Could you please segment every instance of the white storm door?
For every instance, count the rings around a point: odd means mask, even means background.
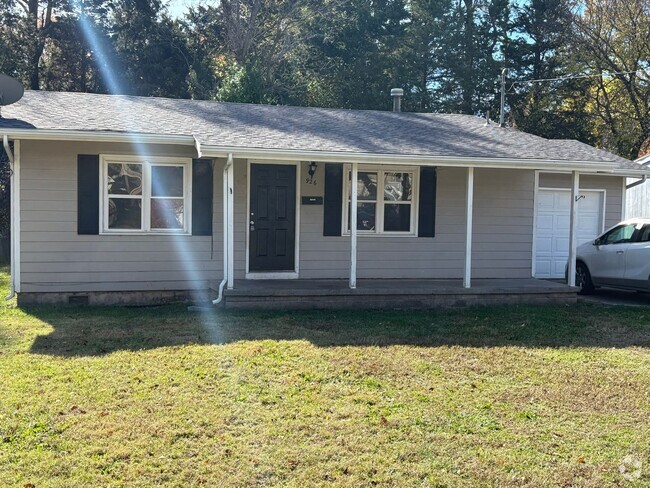
[[[564,190],[540,189],[538,193],[537,206],[535,273],[536,278],[563,278],[565,274],[565,267],[568,260],[569,250],[570,204],[571,192]],[[603,213],[603,193],[598,191],[581,191],[580,196],[584,197],[578,201],[577,241],[578,245],[595,239],[602,231]]]

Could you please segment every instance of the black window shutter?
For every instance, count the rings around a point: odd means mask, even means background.
[[[433,167],[421,167],[420,172],[419,206],[418,237],[435,237],[435,220],[436,198],[437,174],[437,168]]]
[[[78,155],[77,180],[78,208],[78,234],[93,235],[99,234],[99,200],[100,196],[99,159],[99,155]]]
[[[194,159],[192,166],[192,235],[208,236],[212,234],[213,185],[213,169],[211,160],[203,159]]]
[[[341,236],[342,216],[343,180],[343,164],[334,163],[327,163],[325,167],[324,207],[324,225],[323,236]]]

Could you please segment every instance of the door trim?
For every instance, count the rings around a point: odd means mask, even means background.
[[[265,160],[249,160],[247,162],[246,204],[246,218],[244,222],[246,233],[245,268],[245,279],[255,280],[274,279],[295,279],[299,278],[299,271],[300,255],[299,251],[300,235],[300,193],[301,171],[301,161]],[[295,250],[294,271],[262,272],[250,272],[249,264],[250,258],[250,229],[249,222],[250,218],[251,174],[251,164],[291,165],[296,167],[296,182],[295,227]]]
[[[536,256],[537,248],[536,244],[537,234],[538,206],[538,196],[540,190],[559,191],[571,191],[571,188],[539,187],[539,177],[540,173],[549,174],[555,174],[546,171],[535,170],[534,186],[533,219],[531,274],[532,278],[536,278]],[[599,192],[603,194],[602,203],[601,224],[601,228],[600,232],[602,233],[606,230],[605,225],[606,219],[607,191],[606,189],[588,188],[580,188],[580,191],[591,192]]]

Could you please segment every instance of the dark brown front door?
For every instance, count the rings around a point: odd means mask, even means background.
[[[251,164],[250,187],[250,213],[249,218],[250,240],[249,271],[254,272],[285,271],[295,271],[295,263],[296,165]]]

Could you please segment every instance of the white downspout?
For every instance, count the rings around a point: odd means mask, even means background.
[[[645,174],[641,179],[634,182],[630,184],[627,184],[625,188],[628,190],[635,187],[640,185],[646,182],[647,178],[647,177]]]
[[[212,301],[213,305],[216,305],[222,302],[224,288],[228,282],[230,277],[229,260],[230,251],[229,250],[230,244],[229,233],[230,225],[229,218],[230,214],[229,209],[230,200],[229,196],[230,192],[230,180],[229,176],[230,170],[233,164],[233,155],[230,153],[224,166],[222,179],[223,177],[223,266],[224,276],[218,288],[218,297]]]
[[[643,175],[641,179],[634,182],[626,185],[626,190],[628,190],[635,187],[640,185],[646,182],[647,178],[647,175]],[[650,160],[640,164],[643,167],[650,166]]]
[[[8,134],[3,136],[3,146],[9,160],[10,166],[10,235],[10,293],[4,300],[10,300],[14,298],[16,292],[15,287],[16,269],[16,258],[15,253],[16,247],[15,242],[17,237],[15,227],[16,219],[15,215],[16,211],[15,200],[16,191],[15,180],[15,162],[14,155],[9,144]]]

